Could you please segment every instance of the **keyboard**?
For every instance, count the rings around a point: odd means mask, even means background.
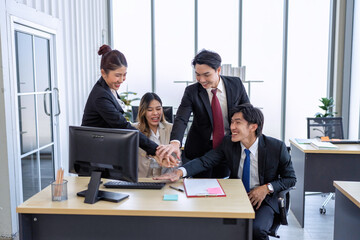
[[[336,140],[334,141],[330,140],[329,142],[333,143],[334,144],[360,144],[360,140]]]
[[[156,182],[135,182],[117,181],[111,181],[107,182],[103,185],[107,188],[111,188],[130,189],[159,189],[163,188],[166,183]]]

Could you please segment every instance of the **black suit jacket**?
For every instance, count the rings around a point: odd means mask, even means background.
[[[132,127],[130,123],[127,121],[123,115],[124,111],[123,110],[114,96],[111,92],[110,89],[104,79],[101,77],[96,83],[90,93],[85,107],[81,125],[86,126],[106,128],[110,128],[129,129],[137,130],[136,128]],[[151,155],[155,155],[156,149],[158,145],[152,141],[147,138],[144,134],[140,133],[139,136],[139,144],[141,148]]]
[[[295,185],[296,181],[295,172],[292,165],[291,158],[284,143],[281,141],[264,135],[260,135],[258,143],[258,169],[260,185],[271,183],[274,188],[274,193],[266,196],[264,200],[266,202],[273,208],[276,213],[279,213],[279,209],[277,201],[278,193]],[[231,142],[231,136],[225,136],[220,146],[204,155],[205,156],[193,160],[183,165],[183,166],[187,171],[189,177],[215,166],[221,162],[225,163],[229,168],[231,172],[230,174],[230,178],[238,178],[238,173],[241,155],[244,151],[242,150],[239,142]]]
[[[212,111],[207,91],[199,83],[195,83],[186,88],[180,105],[177,111],[172,130],[170,140],[179,140],[181,144],[191,113],[193,113],[193,121],[186,140],[185,147],[185,154],[188,159],[193,159],[202,156],[207,152],[212,149],[212,143],[210,139],[213,129]],[[231,122],[230,111],[234,106],[250,102],[241,79],[237,77],[221,76],[224,83],[227,99],[228,119],[229,123]]]

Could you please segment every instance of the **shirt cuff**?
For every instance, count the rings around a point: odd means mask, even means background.
[[[175,142],[179,143],[180,147],[181,145],[181,144],[179,140],[171,140],[170,143],[173,142]]]
[[[185,168],[183,167],[179,167],[178,169],[182,171],[183,175],[182,177],[186,177],[187,176],[187,172]]]

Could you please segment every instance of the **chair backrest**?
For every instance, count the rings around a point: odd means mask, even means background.
[[[323,136],[327,136],[331,139],[342,139],[344,138],[343,134],[343,130],[342,117],[331,117],[329,118],[307,118],[307,137],[308,139],[319,138]]]
[[[173,123],[174,118],[173,113],[173,107],[171,106],[163,106],[163,111],[165,118],[167,122]],[[138,114],[138,110],[139,106],[132,106],[132,122],[136,122],[137,114]]]

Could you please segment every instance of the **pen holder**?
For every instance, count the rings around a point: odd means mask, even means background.
[[[67,185],[68,181],[67,180],[63,180],[62,183],[56,183],[56,181],[53,181],[51,184],[51,191],[52,201],[60,201],[67,200],[68,198],[67,189]]]

